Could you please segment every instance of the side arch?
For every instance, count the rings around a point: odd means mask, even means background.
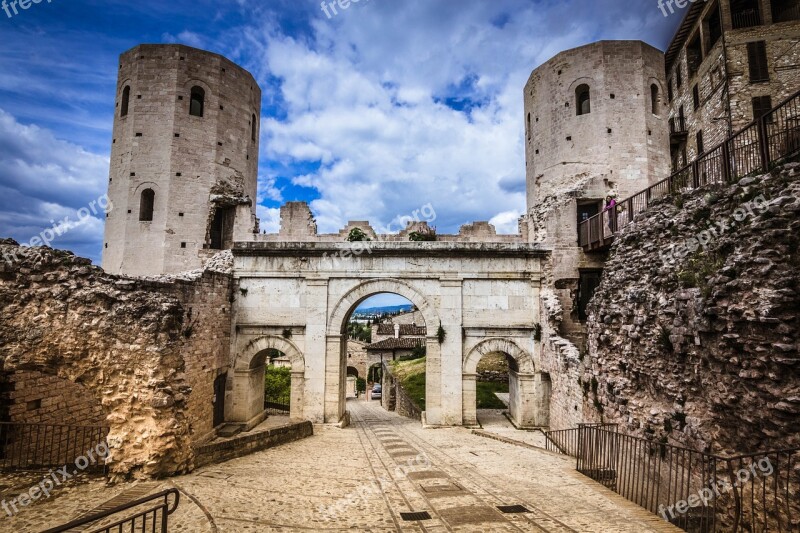
[[[345,334],[346,320],[348,315],[360,302],[377,293],[392,293],[400,295],[412,302],[422,314],[428,329],[428,337],[438,327],[439,319],[434,307],[426,297],[409,284],[397,279],[390,278],[366,281],[355,286],[342,296],[334,306],[328,322],[328,335],[335,336]]]
[[[519,373],[528,374],[534,373],[535,369],[532,356],[511,340],[499,338],[490,338],[479,342],[468,354],[465,358],[462,369],[464,374],[475,374],[477,371],[477,366],[482,357],[489,354],[496,353],[503,353],[513,358],[516,362],[519,369]]]
[[[303,354],[295,344],[287,339],[281,337],[270,335],[266,335],[253,340],[247,344],[240,354],[238,354],[234,363],[234,369],[245,371],[257,368],[265,364],[265,355],[266,351],[272,349],[280,351],[289,357],[292,367],[292,373],[296,373],[305,372],[305,362]]]

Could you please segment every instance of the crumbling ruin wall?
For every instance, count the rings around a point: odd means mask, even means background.
[[[71,253],[42,248],[20,248],[12,241],[0,241],[0,252],[6,260],[0,263],[0,301],[4,310],[0,324],[0,368],[8,382],[16,372],[36,372],[70,381],[85,388],[101,404],[109,430],[110,468],[111,477],[157,477],[186,472],[192,468],[192,441],[208,429],[202,422],[210,419],[213,407],[206,385],[228,360],[230,317],[230,275],[207,272],[182,280],[136,280],[112,276]]]
[[[657,203],[625,229],[615,243],[601,283],[592,301],[588,329],[590,351],[582,374],[587,418],[619,423],[624,431],[716,452],[743,452],[800,445],[800,356],[798,352],[800,317],[800,164],[791,163],[765,176],[745,179],[724,189],[702,189],[686,195],[669,197]]]

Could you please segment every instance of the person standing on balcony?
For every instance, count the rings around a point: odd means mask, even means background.
[[[609,194],[606,198],[606,203],[604,211],[608,219],[608,225],[609,229],[612,233],[616,233],[616,208],[617,204],[615,199]]]

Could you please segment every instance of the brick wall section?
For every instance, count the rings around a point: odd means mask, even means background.
[[[186,311],[186,319],[191,332],[187,337],[185,329],[181,352],[185,366],[186,381],[192,390],[187,399],[187,413],[192,443],[202,442],[213,436],[214,382],[218,376],[225,373],[229,365],[231,329],[231,299],[233,292],[233,282],[230,275],[206,271],[201,278],[193,282],[178,282],[170,290],[181,302]]]
[[[65,379],[35,371],[23,371],[13,372],[9,379],[14,389],[4,394],[9,400],[8,420],[19,423],[42,424],[56,424],[86,426],[106,425],[106,415],[97,396],[83,386]],[[39,407],[29,404],[33,402],[41,403]]]

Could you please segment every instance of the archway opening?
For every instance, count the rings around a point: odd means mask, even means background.
[[[513,358],[502,352],[493,352],[483,356],[478,363],[476,371],[476,383],[475,406],[478,423],[483,426],[494,424],[507,424],[505,417],[509,409],[510,397],[510,386],[512,379],[516,380],[517,365]]]
[[[398,410],[401,414],[417,418],[425,408],[426,382],[427,326],[421,312],[415,304],[407,298],[398,294],[381,292],[369,295],[358,302],[346,320],[346,366],[357,370],[363,379],[363,395],[358,395],[358,401],[379,402],[389,410],[397,408],[395,401],[398,391],[403,400],[402,408]],[[351,385],[348,381],[346,385],[346,397],[352,400]]]
[[[291,392],[292,364],[290,358],[282,351],[272,348],[263,351],[254,358],[253,363],[258,368],[263,367],[263,371],[264,391],[264,409],[267,415],[284,416],[289,416],[291,411]]]

